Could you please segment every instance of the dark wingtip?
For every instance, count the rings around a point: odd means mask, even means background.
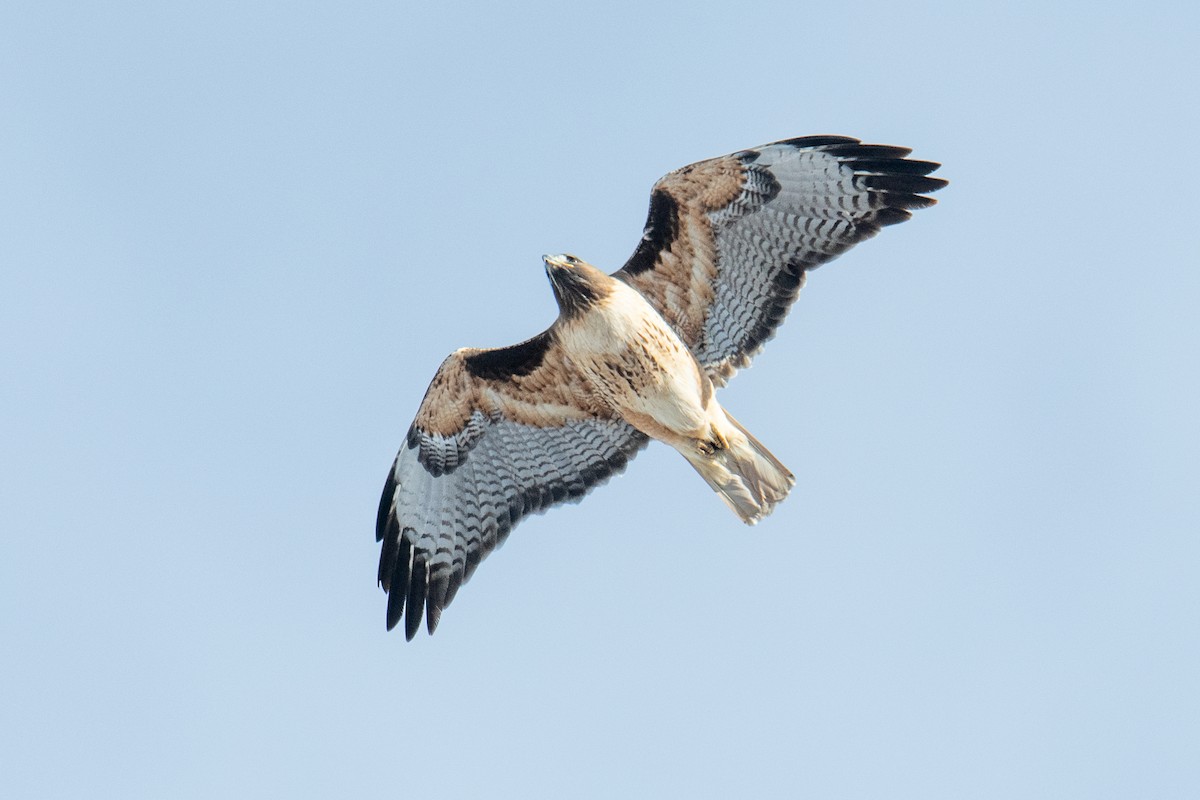
[[[428,633],[433,635],[445,604],[445,600],[449,584],[449,574],[440,570],[435,570],[438,574],[430,578],[426,600],[426,620]]]
[[[389,515],[382,548],[377,575],[378,584],[387,592],[391,589],[392,579],[398,559],[400,540],[398,523],[393,515]]]
[[[874,213],[874,222],[881,227],[893,225],[901,223],[911,219],[912,215],[909,211],[899,208],[885,207]]]
[[[395,628],[403,614],[403,593],[398,591],[388,593],[388,599],[386,621],[386,628],[388,632]]]
[[[808,136],[795,137],[778,141],[774,144],[787,145],[798,147],[809,147],[843,145],[856,145],[861,141],[857,138],[840,135],[812,135]]]
[[[389,525],[383,555],[391,555],[390,561],[385,564],[382,554],[380,563],[381,582],[388,594],[386,622],[388,632],[396,626],[403,615],[411,588],[410,573],[410,560],[412,556],[412,547],[410,542],[399,529],[398,525]]]
[[[408,595],[406,600],[408,613],[405,619],[405,632],[406,638],[409,642],[414,638],[420,626],[422,614],[425,604],[427,588],[427,568],[424,560],[417,557],[414,561],[408,587]]]
[[[937,200],[933,198],[921,195],[890,192],[886,194],[886,201],[889,206],[901,209],[921,209],[936,205]]]
[[[872,159],[876,160],[881,159],[899,160],[904,158],[912,152],[912,148],[892,145],[866,144],[855,142],[855,143],[826,148],[825,152],[838,156],[843,159]]]
[[[426,613],[427,632],[431,636],[435,631],[440,619],[442,608],[435,606],[427,608]]]
[[[443,604],[443,608],[448,607],[456,595],[464,580],[466,559],[464,557],[463,561],[458,564],[458,567],[449,574],[448,583]]]
[[[382,541],[386,530],[387,524],[397,485],[395,474],[400,455],[397,455],[388,474],[381,497],[377,513],[376,530],[376,541]]]
[[[911,193],[916,194],[936,191],[945,187],[949,183],[945,179],[923,175],[900,173],[893,172],[889,174],[868,175],[862,178],[866,185],[873,189],[889,192]]]
[[[880,227],[904,221],[910,217],[896,212],[906,209],[918,209],[933,206],[937,202],[923,194],[943,189],[949,182],[942,178],[929,176],[942,165],[937,162],[905,158],[912,152],[911,148],[888,145],[863,144],[859,143],[826,148],[826,152],[836,155],[843,164],[854,170],[861,185],[880,195],[882,208],[873,222]]]
[[[939,168],[941,164],[934,162],[911,159],[866,158],[853,160],[852,165],[857,172],[868,173],[878,173],[924,175],[931,173]]]
[[[406,641],[412,641],[420,628],[421,616],[421,612],[419,608],[415,614],[410,608],[410,612],[405,619],[405,635]]]

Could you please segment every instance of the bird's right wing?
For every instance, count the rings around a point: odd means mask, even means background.
[[[908,159],[909,148],[869,144],[845,136],[811,136],[787,140],[696,163],[670,173],[655,183],[642,241],[624,267],[613,275],[638,289],[675,329],[718,386],[749,363],[782,322],[804,283],[807,271],[830,260],[889,225],[910,219],[909,210],[930,206],[936,201],[923,195],[947,185],[941,178],[926,177],[940,164]]]
[[[387,627],[393,628],[407,609],[406,636],[412,640],[424,614],[429,633],[434,631],[442,611],[485,556],[500,544],[522,517],[561,502],[575,501],[619,471],[648,442],[646,437],[599,404],[567,366],[549,330],[521,344],[493,350],[462,349],[449,356],[437,371],[386,481],[377,518],[377,540],[383,542],[377,580],[388,594]]]

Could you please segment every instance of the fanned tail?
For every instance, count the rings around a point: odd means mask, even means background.
[[[701,476],[743,521],[752,525],[769,514],[788,493],[795,483],[794,475],[764,446],[727,412],[724,413],[732,428],[722,432],[726,439],[726,446],[708,454],[699,452],[681,451]]]

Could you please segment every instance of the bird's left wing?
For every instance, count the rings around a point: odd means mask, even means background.
[[[923,194],[943,187],[947,181],[929,176],[938,163],[907,159],[910,148],[868,144],[846,136],[812,136],[787,140],[696,163],[670,173],[655,183],[644,234],[634,254],[614,276],[637,288],[674,328],[718,386],[747,364],[780,325],[804,283],[807,271],[830,260],[889,225],[909,219],[909,211],[935,203]]]
[[[434,377],[386,481],[377,518],[377,539],[383,543],[377,580],[388,594],[387,628],[394,627],[407,610],[406,637],[412,640],[424,615],[428,631],[432,634],[444,609],[483,558],[501,543],[522,517],[561,502],[576,501],[592,488],[621,471],[648,439],[598,403],[567,366],[550,330],[516,346],[489,350],[462,349],[447,357]]]

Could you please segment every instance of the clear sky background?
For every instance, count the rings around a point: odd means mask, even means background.
[[[1200,791],[1200,242],[1196,222],[1200,13],[1194,3],[677,3],[205,3],[6,3],[0,15],[0,789],[3,797],[431,797],[1192,798]],[[526,520],[459,593],[434,638],[386,634],[372,525],[384,476],[435,368],[455,347],[508,345],[543,329],[557,313],[539,256],[567,250],[614,270],[635,248],[654,179],[686,163],[786,137],[823,132],[915,147],[914,157],[944,162],[940,204],[814,273],[782,333],[721,398],[798,476],[796,492],[761,526],[746,529],[673,451],[656,444],[587,501]]]

